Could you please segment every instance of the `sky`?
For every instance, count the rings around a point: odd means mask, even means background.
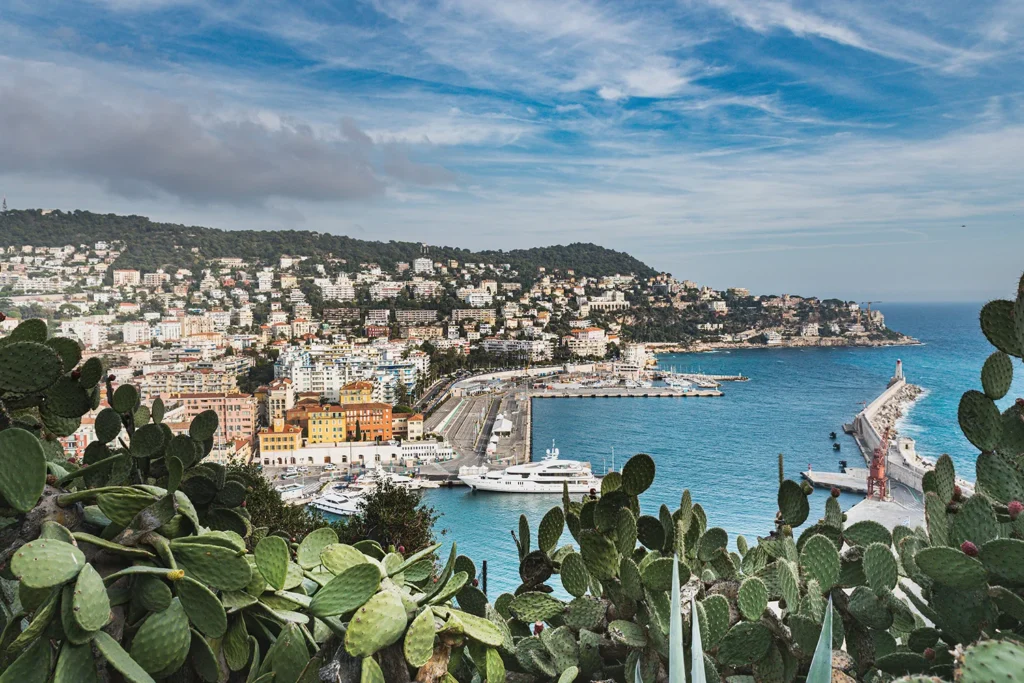
[[[1024,256],[1024,1],[884,0],[368,0],[232,0],[0,0],[0,190],[12,208],[84,209],[229,229],[305,229],[363,238],[504,249],[583,241],[627,251],[660,270],[716,287],[743,286],[753,291],[885,300],[974,300],[1012,294]]]

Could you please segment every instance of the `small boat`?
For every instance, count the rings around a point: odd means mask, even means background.
[[[833,446],[833,450],[836,451],[840,451],[841,449],[841,445],[838,443],[834,443]]]
[[[833,441],[837,439],[837,435],[836,432],[832,431],[831,433],[830,431],[829,438]]]
[[[364,490],[374,488],[382,481],[388,481],[398,486],[411,490],[418,490],[424,488],[432,488],[436,487],[433,482],[386,471],[379,466],[358,477],[356,481],[352,484],[353,488]]]

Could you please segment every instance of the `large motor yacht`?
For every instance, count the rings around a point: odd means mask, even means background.
[[[325,493],[321,496],[313,500],[310,504],[320,511],[346,517],[356,514],[363,499],[361,492],[351,491],[342,491],[332,490]]]
[[[586,493],[600,490],[601,478],[592,473],[590,463],[586,462],[559,459],[559,451],[553,444],[542,461],[512,466],[506,469],[489,471],[486,467],[463,466],[459,471],[459,479],[474,490],[514,493],[561,493],[566,484],[570,493]]]

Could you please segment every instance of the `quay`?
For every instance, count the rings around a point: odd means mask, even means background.
[[[863,468],[847,468],[842,472],[825,472],[811,470],[801,473],[801,476],[815,487],[830,489],[834,487],[844,492],[867,494],[867,481],[869,469]]]
[[[496,372],[467,378],[452,384],[443,396],[437,396],[437,407],[425,420],[424,431],[444,438],[456,452],[455,459],[421,466],[421,476],[456,484],[459,467],[470,465],[502,468],[531,461],[532,441],[532,403],[534,399],[707,398],[724,396],[716,381],[745,381],[746,377],[699,375],[703,382],[715,381],[715,386],[642,386],[624,384],[608,385],[607,381],[592,384],[580,380],[580,376],[599,372],[594,363],[581,365],[536,367],[525,370]]]
[[[725,395],[721,391],[714,389],[678,389],[669,387],[630,388],[622,387],[602,388],[580,387],[535,390],[530,393],[531,398],[676,398],[699,397],[716,397]]]

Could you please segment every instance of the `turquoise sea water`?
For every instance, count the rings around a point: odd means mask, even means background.
[[[535,399],[533,407],[533,457],[538,458],[554,439],[564,458],[589,460],[599,472],[610,465],[613,447],[618,468],[630,453],[649,452],[658,466],[656,483],[642,498],[643,511],[654,515],[662,502],[674,510],[685,487],[708,512],[709,524],[752,539],[769,531],[776,509],[777,453],[786,454],[786,476],[796,479],[809,463],[815,469],[835,471],[840,457],[857,466],[863,462],[852,440],[842,435],[841,427],[861,409],[860,401],[872,401],[885,387],[898,357],[903,360],[908,380],[923,387],[928,393],[911,409],[900,429],[915,438],[920,454],[934,458],[947,451],[967,478],[973,479],[974,450],[961,434],[955,418],[961,392],[980,386],[979,369],[992,349],[980,332],[976,319],[980,304],[891,304],[881,306],[889,326],[921,339],[922,346],[873,349],[778,349],[661,356],[661,365],[718,374],[746,374],[750,382],[724,384],[725,397],[693,399]],[[545,511],[560,502],[559,496],[486,494],[457,489],[429,491],[424,499],[443,514],[439,525],[448,531],[445,544],[455,537],[461,554],[488,561],[489,595],[512,590],[519,584],[516,548],[509,532],[516,527],[519,514],[526,514],[534,531]],[[821,516],[827,493],[819,490],[812,498],[812,520]],[[1024,395],[1024,373],[1017,363],[1018,376],[1011,396]],[[834,453],[828,433],[839,432],[842,452]],[[860,497],[843,494],[843,508],[856,504]]]

